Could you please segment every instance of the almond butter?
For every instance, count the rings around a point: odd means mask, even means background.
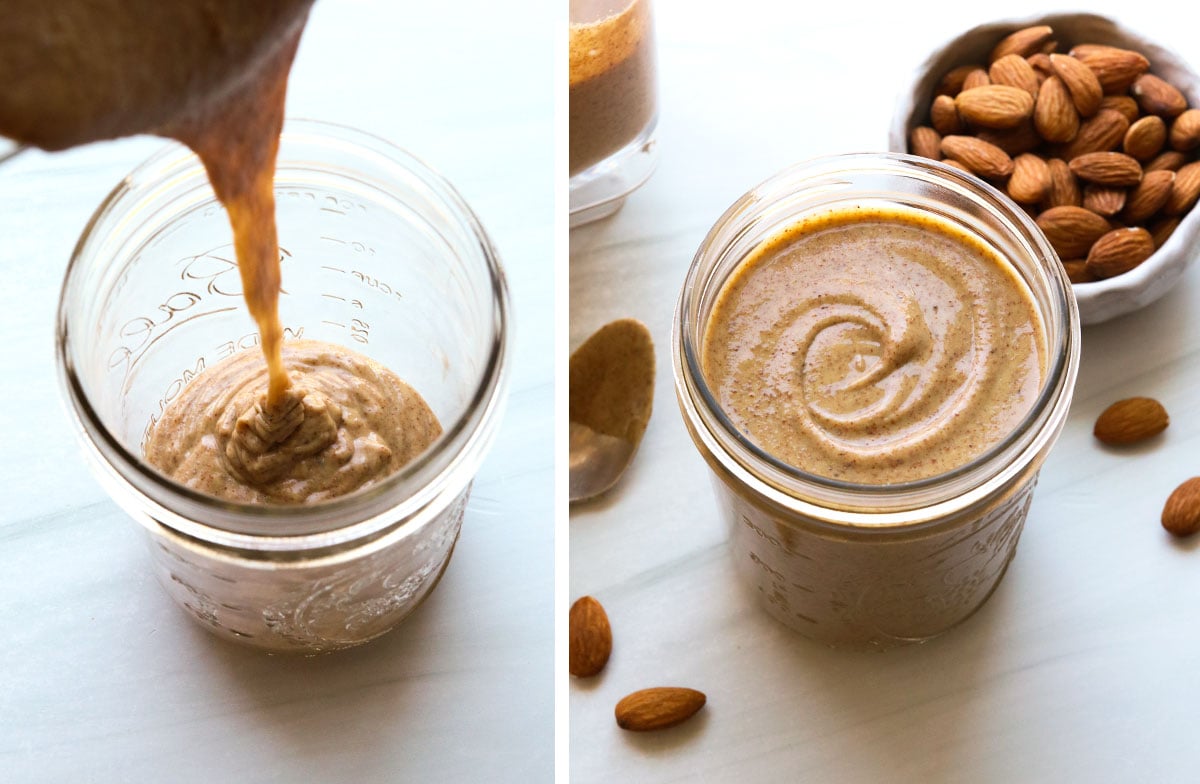
[[[1182,113],[1187,107],[1186,99],[1177,88],[1157,76],[1148,73],[1138,77],[1130,88],[1130,92],[1145,113],[1167,117],[1174,117]]]
[[[1050,177],[1046,161],[1030,152],[1013,158],[1014,169],[1007,185],[1007,192],[1014,201],[1023,204],[1037,204],[1044,198],[1050,186]]]
[[[1114,110],[1099,110],[1096,115],[1081,123],[1078,133],[1062,150],[1061,157],[1069,161],[1076,156],[1087,153],[1114,150],[1121,142],[1130,125],[1123,115]]]
[[[1158,220],[1150,224],[1148,228],[1150,232],[1154,242],[1156,250],[1162,247],[1180,224],[1181,219],[1177,217],[1166,217]]]
[[[1183,153],[1176,151],[1164,151],[1149,162],[1144,167],[1144,171],[1148,172],[1162,170],[1176,171],[1188,162],[1188,157]]]
[[[1136,185],[1142,179],[1142,169],[1137,160],[1123,153],[1113,152],[1095,152],[1079,155],[1069,161],[1069,167],[1076,176],[1085,181],[1120,188]]]
[[[913,154],[939,161],[941,157],[941,135],[933,128],[926,126],[919,126],[914,128],[910,136],[910,149]]]
[[[1169,197],[1163,208],[1164,215],[1173,216],[1181,215],[1193,207],[1200,196],[1200,161],[1196,161],[1180,167],[1176,174]]]
[[[1039,88],[1039,81],[1033,68],[1025,58],[1014,53],[1005,56],[992,63],[989,69],[989,77],[992,84],[1016,87],[1024,90],[1036,99]]]
[[[1072,284],[1080,284],[1094,282],[1097,280],[1087,268],[1085,259],[1073,259],[1062,261],[1063,266],[1066,271],[1068,278]]]
[[[1010,175],[1013,170],[1013,162],[1010,156],[998,147],[975,137],[959,135],[950,135],[942,139],[942,151],[947,157],[955,159],[964,165],[973,173],[986,178],[1001,178]]]
[[[1081,206],[1106,218],[1112,218],[1124,208],[1126,201],[1126,189],[1089,183],[1084,187]]]
[[[1200,109],[1190,109],[1183,112],[1175,118],[1170,129],[1170,143],[1172,148],[1177,151],[1189,151],[1200,145]]]
[[[1078,131],[1080,123],[1078,112],[1062,80],[1056,76],[1051,76],[1044,81],[1040,89],[1035,103],[1034,122],[1037,133],[1045,140],[1051,142],[1068,142],[1073,139]]]
[[[982,70],[979,65],[970,64],[956,67],[944,75],[935,91],[935,96],[947,96],[952,98],[963,89],[963,84],[968,74],[976,70]]]
[[[1095,74],[1083,63],[1068,55],[1060,54],[1050,54],[1050,59],[1056,75],[1060,78],[1066,87],[1079,114],[1083,117],[1090,117],[1098,111],[1103,94],[1102,88]]]
[[[1127,445],[1148,439],[1160,433],[1167,428],[1169,421],[1167,411],[1157,400],[1146,397],[1132,397],[1115,402],[1103,411],[1096,420],[1093,431],[1095,438],[1107,445]]]
[[[569,673],[577,677],[592,677],[603,670],[611,654],[613,642],[611,628],[606,612],[600,603],[591,596],[584,596],[574,602],[569,611]]]
[[[1060,258],[1074,258],[1086,256],[1094,242],[1112,229],[1106,219],[1081,207],[1065,205],[1049,208],[1037,217],[1036,222]]]
[[[986,70],[980,67],[977,67],[968,72],[963,82],[960,92],[978,87],[990,85],[990,79]],[[958,98],[956,93],[955,98]]]
[[[1105,95],[1102,99],[1100,105],[1100,110],[1109,109],[1116,111],[1124,116],[1128,122],[1132,123],[1136,121],[1140,114],[1140,110],[1135,100],[1127,95]]]
[[[1082,197],[1078,182],[1074,174],[1070,170],[1068,164],[1063,160],[1055,158],[1046,162],[1050,181],[1046,203],[1048,207],[1067,206],[1080,206],[1082,202]]]
[[[656,687],[633,692],[622,699],[616,704],[615,715],[617,725],[622,729],[641,732],[665,729],[682,723],[699,711],[706,704],[706,695],[696,690],[678,687]]]
[[[1143,224],[1163,207],[1169,197],[1175,173],[1168,170],[1160,170],[1146,173],[1141,181],[1128,195],[1121,217],[1126,222],[1132,224]]]
[[[931,106],[931,125],[942,135],[958,134],[964,127],[959,115],[953,98],[947,95],[939,95],[934,100]]]
[[[1166,125],[1160,117],[1153,115],[1147,115],[1132,123],[1124,136],[1122,148],[1125,153],[1140,161],[1148,161],[1160,152],[1166,140],[1167,134]]]
[[[1071,48],[1070,55],[1081,61],[1093,71],[1106,94],[1119,94],[1127,90],[1138,77],[1149,69],[1149,61],[1141,54],[1131,50],[1106,45],[1084,44]]]
[[[992,63],[1009,54],[1016,54],[1022,57],[1027,57],[1040,51],[1044,45],[1052,39],[1053,31],[1049,26],[1042,25],[1024,28],[1016,31],[1003,38],[993,49],[988,61]]]
[[[1170,495],[1164,505],[1161,517],[1162,527],[1176,537],[1191,536],[1200,530],[1200,477],[1193,477],[1180,484]]]
[[[959,115],[966,121],[987,128],[1001,129],[1014,127],[1033,113],[1034,99],[1030,94],[1022,89],[1005,85],[991,84],[984,86],[965,89],[954,98]]]
[[[1138,227],[1128,227],[1113,230],[1098,238],[1087,253],[1087,268],[1097,277],[1103,279],[1124,273],[1134,268],[1153,254],[1155,249],[1152,237],[1146,229]]]

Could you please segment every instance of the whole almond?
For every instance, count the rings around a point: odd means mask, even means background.
[[[1094,72],[1083,63],[1068,55],[1060,54],[1050,54],[1050,59],[1056,75],[1060,78],[1066,87],[1079,114],[1084,117],[1090,117],[1098,111],[1103,94],[1102,88]]]
[[[1003,38],[993,49],[988,60],[993,63],[1005,56],[1011,54],[1016,54],[1022,57],[1027,57],[1040,51],[1045,44],[1050,41],[1053,35],[1053,31],[1051,27],[1043,25],[1020,29]]]
[[[1122,145],[1122,151],[1140,161],[1148,161],[1160,152],[1166,140],[1167,134],[1166,125],[1160,117],[1153,115],[1147,115],[1132,123],[1126,133]]]
[[[999,147],[1011,157],[1035,150],[1041,146],[1041,140],[1037,132],[1034,128],[1032,119],[1026,119],[1013,128],[1001,129],[995,129],[981,128],[976,134],[977,138]]]
[[[1177,217],[1166,217],[1158,220],[1150,224],[1148,228],[1150,232],[1154,242],[1156,250],[1162,247],[1182,221]]]
[[[1060,258],[1076,258],[1086,256],[1094,242],[1110,230],[1111,226],[1104,218],[1082,207],[1064,205],[1051,208],[1043,212],[1037,217],[1036,222]]]
[[[1103,185],[1121,188],[1136,185],[1142,178],[1141,166],[1136,159],[1123,153],[1113,152],[1094,152],[1080,155],[1068,161],[1071,171],[1082,180]]]
[[[1125,92],[1138,77],[1149,69],[1149,61],[1140,53],[1130,50],[1104,45],[1084,44],[1071,48],[1070,55],[1081,61],[1093,71],[1106,94],[1119,94]]]
[[[1099,109],[1102,110],[1108,109],[1116,111],[1123,115],[1128,122],[1132,123],[1136,121],[1140,115],[1140,110],[1135,100],[1131,97],[1127,95],[1105,95],[1101,101]]]
[[[1005,56],[992,63],[989,69],[989,77],[992,84],[1016,87],[1024,90],[1029,93],[1031,97],[1036,98],[1039,87],[1039,80],[1033,68],[1025,58],[1014,53]]]
[[[968,167],[953,159],[949,158],[942,158],[941,163],[969,174],[974,174]]]
[[[1034,107],[1034,99],[1027,91],[1006,85],[989,85],[965,89],[954,98],[959,115],[966,121],[983,127],[1003,129],[1013,127],[1032,115]]]
[[[698,712],[706,704],[706,695],[690,688],[674,687],[656,687],[633,692],[619,701],[615,709],[616,722],[620,728],[632,731],[650,731],[668,728],[680,724]]]
[[[1047,78],[1053,74],[1053,68],[1048,53],[1037,52],[1028,56],[1026,60],[1034,71],[1038,78],[1040,84]]]
[[[990,85],[990,79],[986,70],[980,67],[977,67],[968,72],[963,82],[960,92],[978,87]]]
[[[1170,129],[1170,144],[1173,149],[1179,151],[1189,151],[1200,145],[1200,109],[1190,109],[1183,112],[1175,118]]]
[[[1076,156],[1087,153],[1114,150],[1121,142],[1130,125],[1129,121],[1119,112],[1107,109],[1098,111],[1095,115],[1082,123],[1074,139],[1063,148],[1060,156],[1069,161]]]
[[[1113,217],[1125,207],[1127,196],[1125,189],[1089,183],[1084,187],[1082,201],[1083,207],[1104,217],[1109,218]]]
[[[974,64],[969,64],[954,68],[943,76],[935,91],[936,96],[947,96],[952,97],[962,90],[964,82],[968,74],[976,70],[981,70],[981,66]]]
[[[910,136],[910,149],[913,154],[939,161],[941,157],[941,135],[933,128],[926,126],[919,126],[914,128]]]
[[[1048,207],[1067,206],[1080,206],[1082,202],[1082,196],[1077,179],[1066,162],[1057,158],[1047,160],[1047,166],[1050,183],[1046,203]]]
[[[1176,171],[1188,162],[1188,157],[1183,153],[1171,150],[1162,152],[1143,167],[1145,172],[1164,170]]]
[[[592,677],[603,670],[611,654],[613,642],[611,628],[606,612],[600,603],[591,596],[584,596],[577,600],[569,610],[569,673],[577,677]]]
[[[1051,76],[1044,81],[1040,89],[1035,105],[1034,122],[1037,132],[1044,140],[1051,142],[1068,142],[1074,138],[1079,129],[1080,124],[1078,112],[1065,86],[1059,77]]]
[[[1101,279],[1113,277],[1131,270],[1153,254],[1155,249],[1152,237],[1146,229],[1139,227],[1126,227],[1112,230],[1099,238],[1091,247],[1087,255],[1087,265],[1092,274]]]
[[[1013,170],[1013,162],[1010,156],[1001,149],[978,138],[960,135],[951,135],[943,138],[942,143],[943,154],[960,162],[974,173],[986,178],[1001,178],[1010,175]]]
[[[1096,420],[1093,431],[1095,438],[1108,445],[1125,445],[1135,443],[1153,437],[1166,429],[1169,423],[1169,418],[1166,410],[1157,400],[1146,397],[1132,397],[1115,402],[1103,411]]]
[[[1072,284],[1078,284],[1094,282],[1097,280],[1087,268],[1085,259],[1073,259],[1062,261],[1063,266],[1066,271],[1068,278]]]
[[[1014,168],[1007,186],[1007,192],[1012,199],[1022,204],[1036,204],[1042,201],[1050,187],[1050,176],[1047,164],[1042,158],[1027,152],[1013,159]]]
[[[1170,194],[1175,173],[1168,170],[1159,170],[1146,173],[1141,181],[1128,195],[1121,217],[1125,222],[1132,224],[1144,223],[1164,206]]]
[[[1130,92],[1145,113],[1167,117],[1174,117],[1182,113],[1187,107],[1187,100],[1178,89],[1164,80],[1152,74],[1147,73],[1139,77],[1130,88]]]
[[[1168,216],[1181,215],[1193,207],[1200,195],[1200,161],[1196,161],[1183,166],[1179,169],[1173,182],[1171,192],[1163,209],[1164,214]]]
[[[1180,484],[1170,495],[1164,505],[1161,517],[1161,523],[1164,529],[1174,536],[1185,537],[1200,531],[1200,477],[1193,477]]]
[[[959,133],[963,127],[953,98],[947,95],[939,95],[934,100],[931,106],[931,124],[941,135],[947,135]]]

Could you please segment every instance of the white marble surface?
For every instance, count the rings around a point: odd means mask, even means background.
[[[60,402],[53,362],[53,322],[61,276],[73,245],[93,209],[123,175],[164,143],[138,138],[52,155],[29,153],[0,167],[0,435],[7,448],[0,450],[0,629],[0,782],[243,782],[550,781],[553,767],[552,590],[553,193],[551,0],[522,0],[529,13],[516,16],[504,5],[482,2],[409,4],[319,0],[303,40],[291,81],[289,114],[352,124],[405,146],[451,180],[477,212],[505,261],[514,299],[516,337],[510,402],[502,431],[476,482],[456,555],[435,594],[399,630],[361,649],[312,660],[269,657],[220,642],[187,619],[154,583],[139,532],[90,478]]]
[[[591,593],[605,605],[613,625],[614,652],[605,672],[594,680],[569,682],[571,782],[1027,782],[1195,782],[1200,763],[1193,741],[1200,687],[1200,541],[1173,542],[1158,525],[1163,501],[1177,483],[1200,472],[1200,273],[1192,267],[1173,291],[1148,309],[1084,331],[1082,366],[1069,422],[1044,469],[1017,555],[997,593],[977,616],[942,639],[882,654],[835,652],[805,641],[764,614],[735,578],[704,465],[687,437],[674,398],[669,352],[671,314],[688,264],[708,227],[743,191],[792,162],[820,154],[884,148],[895,94],[930,49],[991,16],[976,5],[941,3],[790,4],[753,0],[721,6],[657,0],[661,87],[660,168],[612,220],[571,233],[570,346],[617,316],[645,320],[658,343],[656,409],[635,465],[614,493],[570,514],[570,599]],[[613,706],[624,693],[668,683],[704,690],[710,703],[684,726],[652,735],[625,734],[613,722]],[[1172,414],[1171,428],[1151,444],[1120,452],[1099,447],[1090,434],[1094,418],[1112,400],[1136,394],[1157,396]],[[1158,2],[1122,3],[1090,3],[1090,9],[1122,19],[1200,63],[1195,7]],[[1048,9],[1018,1],[993,14],[1009,18]]]

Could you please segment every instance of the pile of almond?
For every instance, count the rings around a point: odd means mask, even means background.
[[[1061,259],[1072,282],[1085,283],[1118,275],[1134,268],[1158,249],[1200,197],[1200,109],[1188,107],[1185,96],[1174,86],[1150,72],[1151,62],[1137,51],[1096,44],[1079,44],[1065,54],[1059,53],[1051,26],[1036,26],[1019,30],[999,41],[985,64],[962,65],[945,74],[935,91],[927,124],[912,129],[910,151],[969,171],[1005,191],[1033,217]]]

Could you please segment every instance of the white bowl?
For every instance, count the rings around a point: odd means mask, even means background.
[[[1092,14],[1064,13],[993,22],[978,26],[955,38],[933,53],[915,72],[908,87],[899,96],[888,138],[889,149],[894,152],[907,152],[910,129],[925,122],[933,91],[943,75],[953,67],[973,62],[986,63],[989,52],[999,40],[1009,33],[1025,27],[1044,24],[1052,27],[1062,53],[1079,43],[1101,43],[1135,50],[1144,54],[1151,62],[1151,71],[1177,87],[1187,97],[1190,108],[1200,107],[1200,79],[1182,58],[1110,19]],[[1158,299],[1172,287],[1187,267],[1200,253],[1200,207],[1193,207],[1164,245],[1148,259],[1131,271],[1105,280],[1073,285],[1082,324],[1099,323],[1136,310]]]

